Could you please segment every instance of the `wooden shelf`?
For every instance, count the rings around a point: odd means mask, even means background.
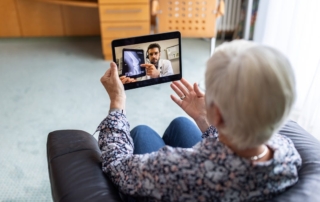
[[[70,0],[29,0],[31,1],[35,1],[47,3],[63,5],[71,6],[84,7],[98,8],[98,4],[97,0],[74,0],[76,1]]]

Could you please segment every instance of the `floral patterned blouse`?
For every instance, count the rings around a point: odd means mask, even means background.
[[[191,148],[175,148],[168,146],[163,147],[159,151],[147,154],[139,155],[133,155],[134,148],[133,141],[130,135],[130,126],[125,115],[117,111],[110,113],[106,119],[105,118],[96,130],[100,131],[98,143],[102,153],[102,169],[123,193],[135,196],[140,196],[143,201],[259,201],[269,199],[275,195],[282,192],[288,187],[296,183],[298,179],[298,170],[301,165],[301,159],[292,142],[289,138],[281,135],[275,135],[268,141],[267,145],[274,150],[274,154],[273,159],[265,162],[254,162],[238,156],[231,150],[219,141],[217,131],[213,126],[209,127],[206,132],[202,134],[203,140]]]

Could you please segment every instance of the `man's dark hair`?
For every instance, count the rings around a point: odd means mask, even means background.
[[[149,49],[158,48],[159,50],[159,54],[161,52],[161,48],[159,44],[155,43],[150,44],[148,47],[147,52],[148,54]]]

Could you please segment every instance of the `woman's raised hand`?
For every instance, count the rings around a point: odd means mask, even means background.
[[[204,93],[200,91],[199,87],[198,86],[195,82],[193,86],[183,78],[179,81],[176,81],[172,82],[171,87],[175,92],[177,96],[171,95],[171,99],[185,111],[189,116],[195,120],[198,126],[203,133],[209,126],[206,116],[206,110]]]
[[[105,88],[110,98],[110,109],[115,109],[113,108],[120,109],[125,109],[125,105],[126,97],[123,84],[122,83],[118,75],[118,72],[116,64],[113,61],[110,65],[110,67],[101,78],[100,80],[103,85]]]

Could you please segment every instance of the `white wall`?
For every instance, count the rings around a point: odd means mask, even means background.
[[[259,9],[255,26],[254,41],[277,49],[286,55],[292,65],[295,74],[296,82],[297,99],[293,109],[292,115],[290,118],[296,121],[309,132],[314,135],[320,140],[320,96],[319,92],[320,86],[320,56],[319,52],[320,46],[320,28],[316,21],[320,18],[320,0],[311,1],[295,0],[261,0],[259,4]]]
[[[169,39],[171,40],[166,40],[151,42],[138,44],[125,46],[117,47],[115,48],[116,58],[116,59],[120,59],[121,62],[122,58],[122,52],[123,48],[136,49],[143,49],[145,54],[149,45],[152,43],[157,43],[159,44],[161,48],[160,57],[162,59],[168,59],[167,56],[166,49],[169,47],[176,45],[178,45],[179,41],[179,39]],[[179,74],[180,72],[180,70],[179,59],[170,60],[171,62],[174,74]],[[143,56],[146,57],[146,55]],[[122,69],[121,66],[120,69]]]

